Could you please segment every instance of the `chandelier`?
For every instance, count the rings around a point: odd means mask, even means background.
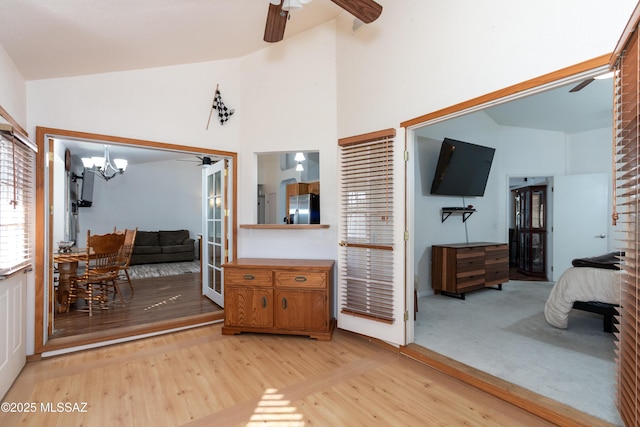
[[[104,145],[104,157],[100,157],[82,158],[83,166],[89,171],[101,177],[107,181],[116,176],[117,175],[123,174],[127,167],[128,163],[127,159],[110,159],[109,145]]]

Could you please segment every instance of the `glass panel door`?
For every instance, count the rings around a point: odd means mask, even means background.
[[[203,294],[220,306],[224,307],[224,293],[222,265],[226,260],[226,199],[225,191],[226,187],[225,170],[226,160],[221,160],[212,165],[205,166],[203,170],[203,176],[205,188],[203,204],[204,210],[204,223],[203,227],[205,239],[203,246],[203,257],[204,267],[202,271],[202,280]]]

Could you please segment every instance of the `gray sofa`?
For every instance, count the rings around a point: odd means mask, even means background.
[[[193,261],[195,257],[194,239],[190,238],[188,230],[162,231],[138,231],[135,240],[130,265],[187,261]]]

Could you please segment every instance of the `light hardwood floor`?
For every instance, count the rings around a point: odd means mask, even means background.
[[[386,347],[357,335],[338,330],[329,343],[303,337],[250,334],[222,336],[220,323],[136,341],[31,362],[27,365],[3,400],[11,403],[35,403],[34,413],[0,413],[0,425],[59,426],[83,425],[88,426],[334,426],[543,426],[552,425],[531,414]],[[50,404],[55,408],[58,402],[76,404],[87,412],[66,413],[42,411]]]

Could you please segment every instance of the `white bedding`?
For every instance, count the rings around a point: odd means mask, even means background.
[[[615,304],[620,304],[619,282],[618,277],[621,271],[598,268],[586,267],[571,267],[562,274],[552,289],[546,303],[544,312],[546,321],[557,328],[566,329],[568,325],[568,315],[575,301],[581,301],[585,302],[594,301]]]

